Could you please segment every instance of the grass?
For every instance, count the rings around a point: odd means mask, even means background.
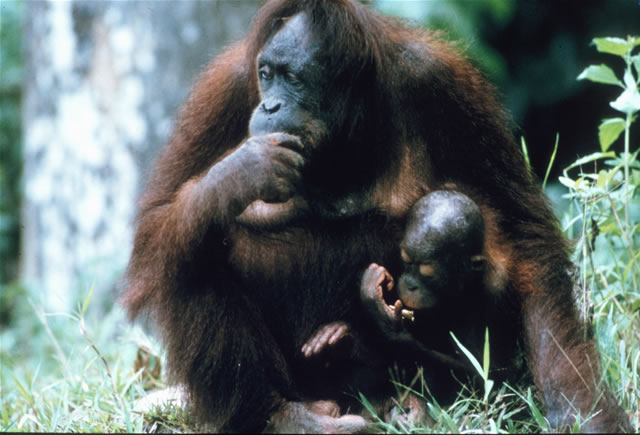
[[[163,387],[161,371],[162,354],[158,345],[138,328],[129,326],[121,309],[115,306],[104,315],[92,314],[91,306],[93,291],[89,291],[74,313],[51,314],[43,312],[35,291],[17,285],[0,287],[0,431],[51,432],[186,432],[198,430],[185,412],[171,404],[144,414],[135,410],[135,401],[144,396],[149,389]],[[637,151],[632,152],[629,131],[640,108],[640,55],[634,53],[640,39],[596,38],[594,42],[598,51],[624,59],[625,68],[622,81],[607,65],[589,66],[579,78],[623,88],[622,95],[611,104],[623,117],[604,119],[599,129],[600,151],[579,159],[565,170],[559,181],[565,186],[565,209],[559,216],[567,236],[575,242],[574,259],[580,270],[576,296],[584,320],[592,324],[601,355],[604,379],[630,417],[634,431],[640,430],[640,223],[640,200],[637,194],[640,184],[640,164]],[[484,380],[482,392],[463,387],[456,401],[450,406],[440,406],[419,378],[408,386],[398,384],[399,393],[410,391],[427,399],[431,425],[418,427],[387,423],[378,418],[377,429],[386,433],[473,432],[515,433],[551,431],[532,387],[502,385],[494,389],[484,362],[476,365]],[[572,430],[578,431],[582,422],[577,421]],[[621,145],[621,151],[615,151],[615,144]]]
[[[139,378],[132,370],[136,349],[135,343],[118,340],[116,336],[124,337],[130,334],[119,327],[123,322],[122,315],[113,309],[100,324],[100,328],[82,326],[84,318],[77,315],[55,315],[47,314],[25,297],[25,308],[20,315],[20,324],[34,323],[32,328],[8,330],[2,333],[2,346],[0,350],[0,396],[2,411],[0,430],[17,431],[52,432],[64,431],[105,432],[142,431],[142,420],[131,415],[131,405],[134,399],[142,394]]]
[[[135,411],[135,401],[145,395],[148,388],[164,387],[158,368],[159,346],[144,335],[139,328],[129,326],[121,310],[116,307],[102,319],[91,319],[90,312],[83,314],[81,309],[70,315],[46,315],[37,305],[29,303],[28,294],[24,294],[24,306],[20,308],[20,326],[4,330],[0,336],[0,431],[51,432],[127,432],[158,431],[189,432],[198,430],[187,413],[171,405],[143,414]],[[450,406],[440,406],[418,379],[411,391],[427,400],[429,415],[434,423],[427,427],[406,426],[401,423],[390,424],[378,419],[377,430],[388,433],[481,432],[530,433],[550,430],[532,387],[514,388],[504,384],[485,398],[485,392],[462,388],[456,401]],[[623,407],[631,413],[635,431],[639,428],[640,348],[638,316],[617,299],[617,290],[611,288],[605,296],[595,298],[593,316],[605,371],[606,382],[611,386]],[[400,392],[410,388],[399,384]]]
[[[100,433],[158,431],[186,432],[196,428],[186,411],[171,405],[143,414],[135,410],[135,402],[146,394],[147,390],[165,387],[161,379],[162,348],[138,327],[131,326],[120,308],[115,306],[105,315],[92,315],[90,303],[93,291],[89,291],[84,301],[79,301],[77,310],[73,313],[45,313],[40,306],[32,301],[37,296],[28,289],[15,285],[1,289],[0,306],[8,299],[14,300],[9,317],[10,328],[3,327],[0,335],[0,431],[49,432],[96,432]]]

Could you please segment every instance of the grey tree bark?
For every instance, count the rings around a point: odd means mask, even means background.
[[[178,108],[202,67],[227,44],[243,36],[258,5],[256,1],[92,1],[27,2],[25,14],[25,74],[23,113],[25,170],[21,274],[24,281],[40,287],[45,307],[54,310],[70,310],[79,292],[86,293],[93,283],[98,291],[111,289],[127,263],[131,248],[136,198],[143,186],[155,153],[168,140]]]

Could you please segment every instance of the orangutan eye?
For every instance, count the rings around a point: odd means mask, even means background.
[[[293,73],[291,72],[287,72],[284,76],[286,81],[294,85],[300,83],[300,81],[297,76]]]
[[[436,267],[431,264],[421,264],[419,267],[419,274],[425,277],[430,277],[434,276],[436,272]]]
[[[271,80],[273,77],[273,73],[272,69],[268,66],[267,65],[263,65],[259,70],[259,75],[261,79],[266,80]]]

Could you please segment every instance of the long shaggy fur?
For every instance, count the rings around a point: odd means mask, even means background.
[[[272,0],[259,11],[247,36],[211,62],[199,78],[182,110],[171,141],[159,155],[151,179],[140,201],[134,248],[126,276],[122,300],[132,319],[144,312],[151,316],[160,329],[168,352],[168,365],[173,381],[186,384],[196,417],[220,430],[260,430],[285,401],[309,400],[321,394],[338,395],[346,387],[335,379],[306,380],[299,346],[323,323],[357,316],[359,279],[368,263],[395,264],[405,215],[415,201],[429,191],[451,182],[471,186],[479,195],[475,199],[491,218],[488,248],[492,261],[508,274],[506,289],[519,302],[515,309],[521,341],[525,342],[533,376],[554,423],[570,422],[571,407],[561,397],[570,398],[580,413],[602,410],[590,427],[611,432],[625,427],[625,415],[599,383],[598,356],[593,344],[574,332],[582,329],[572,305],[567,245],[538,183],[533,179],[511,133],[511,126],[486,79],[452,48],[429,33],[377,14],[353,0]],[[203,182],[209,169],[237,148],[247,136],[249,119],[260,98],[256,70],[256,54],[290,17],[302,11],[308,13],[311,34],[324,41],[322,65],[332,77],[334,100],[342,116],[331,131],[330,142],[311,164],[305,182],[323,192],[328,203],[351,194],[364,198],[362,214],[334,220],[317,216],[271,231],[249,230],[237,224],[227,205],[234,203],[234,178],[212,189]]]

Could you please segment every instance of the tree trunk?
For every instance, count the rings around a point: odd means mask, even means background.
[[[79,295],[85,295],[93,283],[98,291],[111,289],[127,263],[131,248],[136,197],[143,186],[155,153],[168,140],[178,108],[199,71],[225,45],[243,36],[257,7],[255,1],[93,1],[51,2],[31,1],[25,5],[25,72],[23,118],[25,136],[24,155],[25,197],[23,207],[23,245],[21,254],[21,274],[25,281],[41,288],[46,309],[69,310]]]

